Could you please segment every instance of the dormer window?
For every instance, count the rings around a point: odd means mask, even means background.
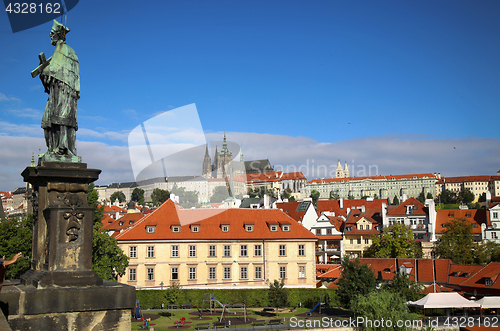
[[[176,233],[180,232],[181,228],[180,226],[175,225],[171,227],[172,231],[172,232]]]
[[[119,224],[119,226],[123,226],[123,221],[120,221]]]
[[[129,221],[129,225],[133,224],[134,222],[135,221],[131,220]]]
[[[222,232],[229,232],[229,225],[221,225],[221,228]]]
[[[485,278],[485,286],[492,286],[493,284],[492,279],[490,278]]]
[[[273,232],[277,232],[278,230],[278,226],[276,225],[270,225],[270,231]]]
[[[245,225],[245,231],[248,232],[253,232],[254,230],[254,225],[252,224],[247,224],[249,225]]]
[[[194,232],[199,232],[200,228],[200,226],[198,225],[192,225],[191,227],[191,231]]]
[[[283,225],[282,227],[282,231],[286,232],[290,231],[290,225]]]
[[[156,226],[154,225],[148,225],[150,226],[146,226],[146,232],[149,233],[155,233],[156,229]]]
[[[471,218],[472,216],[470,212],[468,213],[466,213],[466,218]]]
[[[454,218],[454,212],[451,212],[448,214],[449,218]]]

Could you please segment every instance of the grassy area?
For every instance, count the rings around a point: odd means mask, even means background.
[[[204,323],[210,323],[210,327],[213,322],[217,322],[221,316],[221,309],[217,309],[217,313],[210,315],[204,314],[200,321],[197,309],[185,309],[183,310],[142,310],[141,313],[147,317],[152,315],[151,326],[155,328],[163,328],[175,326],[175,322],[185,318],[187,328],[182,328],[188,330],[195,330],[197,324]],[[268,321],[274,319],[284,319],[288,322],[290,318],[301,314],[305,314],[311,310],[307,308],[300,308],[293,311],[289,309],[281,309],[276,317],[275,311],[266,309],[254,308],[256,309],[247,309],[247,324],[238,324],[238,326],[251,326],[252,321],[257,320],[263,320]],[[237,320],[237,322],[244,323],[244,316],[240,315],[244,309],[230,309],[231,312],[241,313],[236,316],[234,314],[224,313],[224,318]],[[132,330],[140,330],[143,322],[132,319]],[[321,319],[323,316],[314,316],[315,314],[307,319]],[[342,315],[346,313],[340,310],[335,310]],[[153,319],[156,315],[159,318]],[[306,317],[298,317],[303,319]],[[233,326],[237,325],[233,322]]]

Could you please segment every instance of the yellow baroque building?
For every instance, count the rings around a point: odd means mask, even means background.
[[[316,284],[315,271],[315,248],[317,237],[282,211],[278,209],[181,209],[171,200],[167,200],[162,206],[135,223],[133,227],[125,230],[116,236],[119,246],[130,257],[129,266],[125,275],[118,280],[122,283],[132,285],[138,288],[158,288],[167,287],[174,282],[184,287],[193,288],[267,288],[272,280],[284,278],[286,287],[305,287],[314,288]]]

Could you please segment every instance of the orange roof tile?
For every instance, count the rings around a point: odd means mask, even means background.
[[[163,240],[167,239],[178,240],[184,239],[193,240],[221,240],[264,239],[268,240],[277,239],[293,239],[316,240],[316,236],[279,209],[224,209],[220,210],[210,209],[180,209],[169,199],[153,212],[135,223],[134,226],[117,235],[117,240]],[[290,231],[285,231],[279,226],[277,232],[271,231],[269,226],[274,224],[278,225],[285,224],[290,225]],[[146,233],[145,227],[152,224],[157,227],[153,233]],[[181,225],[181,231],[173,233],[171,229],[171,225]],[[247,232],[244,224],[254,224],[253,232]],[[199,232],[190,232],[194,224],[200,225]],[[222,225],[229,225],[229,232],[223,232],[221,228]]]
[[[427,178],[436,178],[435,174],[429,173],[425,173],[423,174],[415,174],[399,175],[377,176],[354,177],[342,178],[315,179],[311,180],[309,183],[313,184],[315,183],[317,184],[335,182],[347,182],[355,180],[392,180],[411,179],[418,178],[416,179]]]
[[[415,215],[425,215],[428,213],[426,208],[424,204],[412,197],[403,202],[397,206],[388,209],[387,215],[406,215],[407,210],[406,206],[414,205],[417,209],[413,209],[412,214]]]
[[[496,290],[500,289],[500,280],[498,276],[500,275],[500,262],[490,262],[487,266],[483,267],[472,276],[460,284],[462,286],[481,288],[488,289],[496,289]],[[487,287],[486,283],[487,278],[492,280],[492,285]]]
[[[318,213],[320,214],[326,212],[334,212],[336,216],[341,216],[347,217],[347,209],[360,209],[362,205],[366,208],[378,208],[381,213],[382,204],[384,203],[388,205],[387,199],[375,199],[372,201],[368,201],[365,199],[349,199],[347,200],[342,200],[343,208],[340,208],[340,200],[318,200]]]
[[[306,180],[306,178],[302,172],[295,172],[285,173],[282,171],[275,172],[262,172],[251,174],[247,174],[246,177],[247,182],[259,183],[260,182],[273,182],[287,180],[294,180],[301,179]]]
[[[458,218],[463,218],[468,220],[474,225],[473,232],[477,234],[481,232],[481,224],[487,224],[487,216],[486,218],[487,211],[484,209],[440,209],[435,211],[437,212],[436,219],[436,233],[441,233],[445,232],[446,228],[445,229],[444,224]]]

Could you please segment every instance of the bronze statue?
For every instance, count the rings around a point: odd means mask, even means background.
[[[76,131],[78,130],[77,119],[77,101],[79,98],[80,88],[79,65],[77,56],[73,49],[65,43],[65,36],[70,30],[65,26],[54,20],[50,35],[52,44],[56,47],[53,54],[49,59],[45,59],[44,53],[39,54],[40,64],[31,74],[33,78],[39,75],[46,92],[49,96],[42,119],[41,126],[44,130],[45,139],[48,150],[45,154],[41,155],[41,161],[81,162],[81,158],[76,155]]]

